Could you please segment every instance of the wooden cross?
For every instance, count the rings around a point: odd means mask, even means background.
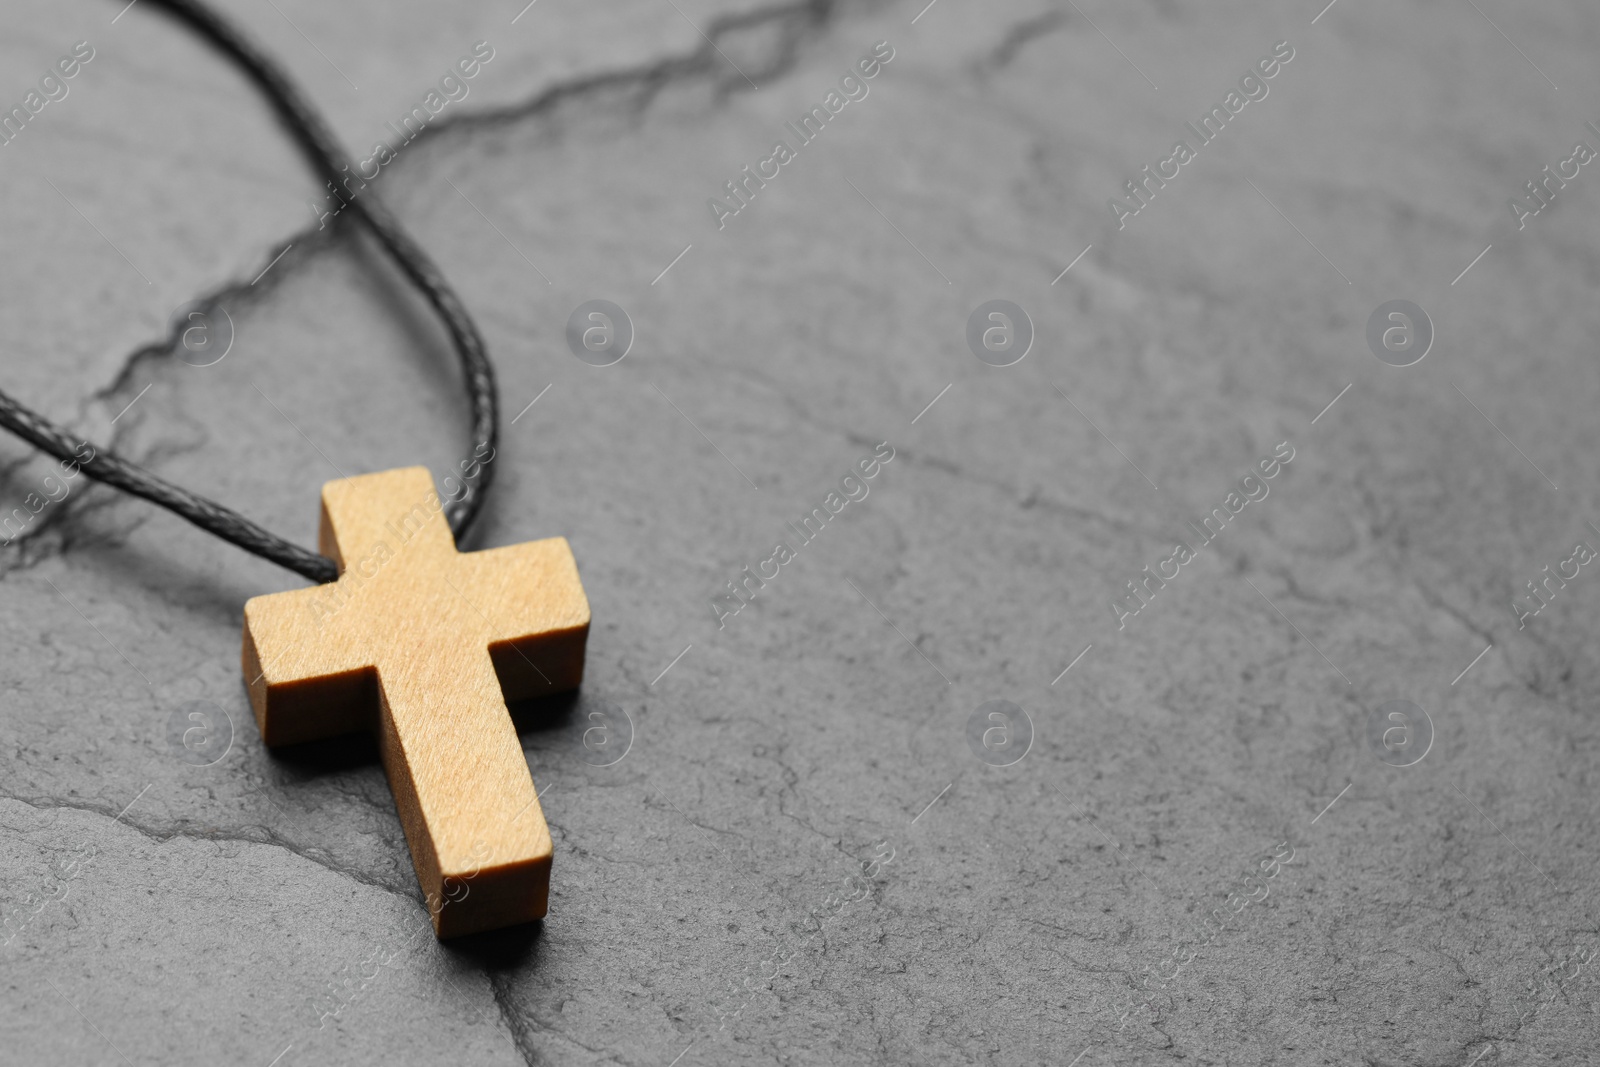
[[[427,468],[413,467],[330,482],[323,487],[319,550],[340,564],[335,583],[251,598],[244,607],[243,670],[263,740],[269,746],[292,744],[368,729],[377,731],[379,748],[437,936],[442,938],[534,920],[546,914],[552,843],[506,701],[576,688],[581,682],[590,612],[570,548],[563,537],[459,554]]]

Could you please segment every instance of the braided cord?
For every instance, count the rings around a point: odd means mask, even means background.
[[[143,468],[73,437],[0,389],[0,426],[55,458],[76,464],[87,476],[163,507],[210,533],[317,582],[332,582],[339,575],[334,561],[285,540],[229,508],[170,483]],[[383,249],[444,322],[462,370],[472,414],[471,455],[492,457],[497,443],[498,402],[495,375],[477,326],[440,270],[370,189],[360,188],[344,203],[370,231]],[[145,6],[164,10],[234,61],[263,94],[318,175],[337,188],[350,176],[348,158],[323,120],[283,70],[230,23],[199,0],[146,0]],[[473,476],[465,477],[462,497],[445,505],[445,515],[458,539],[468,530],[480,511],[495,474],[493,463],[468,461],[460,470],[477,469]]]

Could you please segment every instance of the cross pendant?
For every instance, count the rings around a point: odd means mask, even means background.
[[[340,578],[332,584],[255,597],[245,604],[242,665],[263,743],[275,747],[373,729],[437,935],[443,938],[530,921],[546,915],[552,843],[506,701],[574,689],[581,683],[590,612],[570,548],[560,537],[469,553],[458,553],[428,470],[414,467],[332,481],[323,487],[319,550],[339,564]]]

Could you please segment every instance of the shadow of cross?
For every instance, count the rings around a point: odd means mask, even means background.
[[[329,482],[322,490],[320,550],[339,564],[340,577],[335,583],[251,598],[244,607],[243,670],[264,743],[272,747],[373,729],[437,935],[443,938],[530,921],[546,913],[552,844],[506,702],[578,687],[591,614],[568,542],[560,537],[475,552],[458,553],[427,468],[413,467]]]

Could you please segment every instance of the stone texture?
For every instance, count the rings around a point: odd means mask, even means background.
[[[237,674],[241,603],[297,579],[152,509],[78,482],[0,554],[3,721],[0,1058],[17,1062],[310,1063],[1067,1063],[1578,1064],[1600,1031],[1593,975],[1570,958],[1596,946],[1594,593],[1588,568],[1520,631],[1511,598],[1595,531],[1595,178],[1586,168],[1519,232],[1505,200],[1587,138],[1600,22],[1580,4],[1332,6],[1132,4],[566,4],[401,4],[230,6],[292,66],[352,147],[365,144],[477,38],[498,51],[473,89],[375,183],[477,313],[500,369],[505,421],[496,492],[472,545],[568,536],[595,615],[582,700],[518,709],[524,744],[556,845],[550,916],[541,926],[442,946],[432,940],[388,788],[370,745],[266,754]],[[139,6],[17,3],[7,8],[5,103],[77,39],[98,49],[71,91],[5,148],[4,387],[99,440],[310,545],[324,479],[420,462],[445,475],[463,452],[465,409],[439,330],[359,235],[316,230],[313,182],[254,97],[216,60]],[[1284,38],[1296,52],[1269,88],[1120,230],[1105,202]],[[706,204],[881,39],[896,55],[856,101],[720,231]],[[720,630],[711,601],[883,440],[896,452],[870,489]],[[1121,630],[1109,604],[1282,440],[1296,449],[1282,475]],[[229,309],[237,341],[216,366],[186,366],[162,337],[171,309],[204,293]],[[1038,335],[1026,360],[1002,369],[974,359],[963,336],[973,307],[998,296],[1025,307]],[[597,369],[565,350],[567,315],[594,297],[626,307],[638,336],[624,361]],[[1367,316],[1395,297],[1427,308],[1438,336],[1423,362],[1397,370],[1367,352]],[[1295,859],[1156,996],[1139,990],[1283,841]],[[1368,714],[1392,698],[1422,705],[1436,738],[1415,767],[1384,766],[1366,745]],[[1000,698],[1028,709],[1036,736],[1020,763],[985,765],[964,737],[973,709]],[[171,721],[202,700],[232,718],[228,754],[208,767],[184,762]],[[632,748],[610,767],[586,764],[580,739],[595,710],[632,721]],[[0,440],[0,504],[18,507],[52,466]]]

